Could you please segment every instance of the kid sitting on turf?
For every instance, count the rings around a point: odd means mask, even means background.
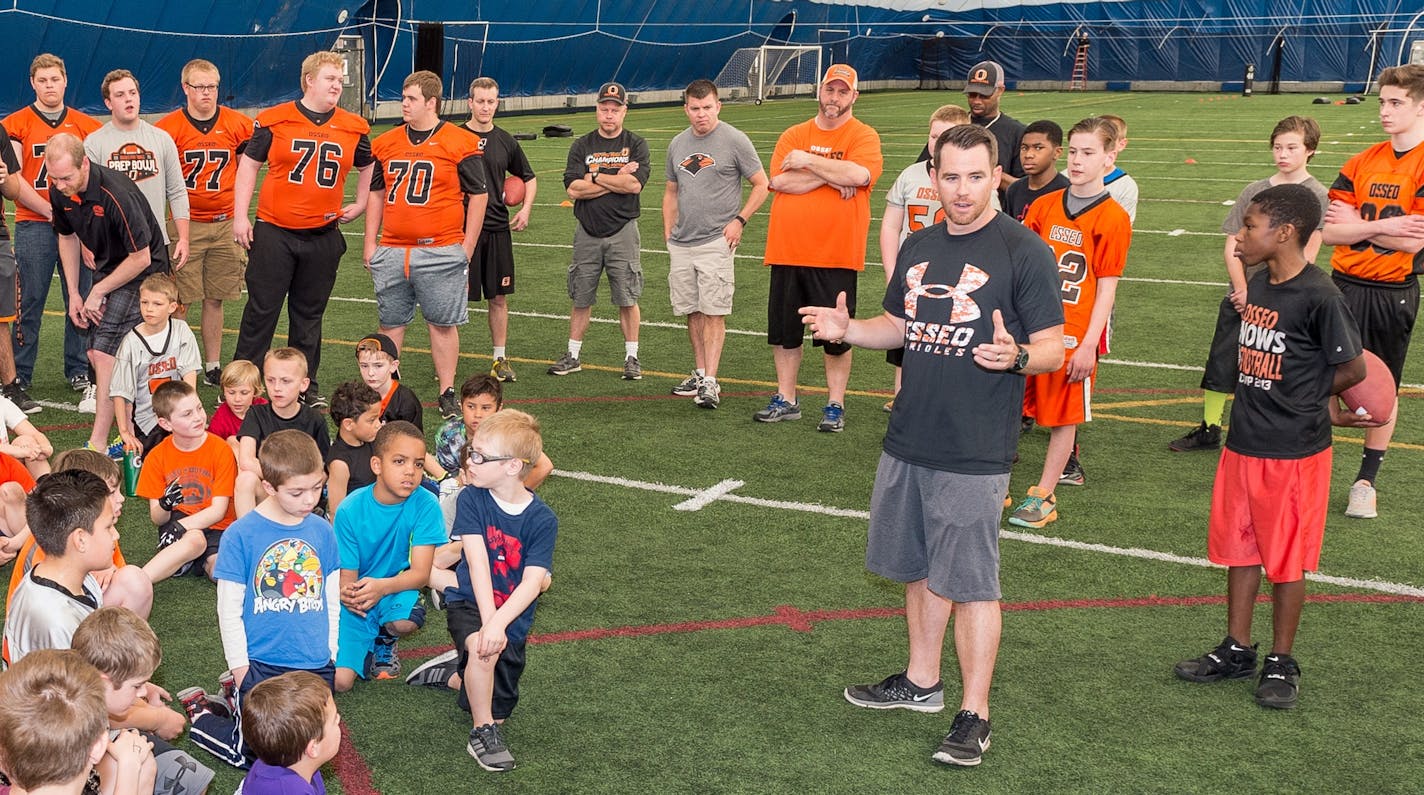
[[[158,551],[143,567],[154,584],[171,576],[185,574],[196,567],[211,580],[222,532],[235,518],[232,506],[237,470],[230,448],[217,436],[207,431],[207,415],[195,387],[187,382],[168,381],[153,393],[153,408],[163,429],[170,434],[146,455],[136,489],[137,496],[149,499],[150,517],[158,528]]]
[[[188,754],[166,742],[180,735],[186,727],[185,716],[163,704],[171,698],[166,692],[149,681],[161,660],[161,650],[157,636],[145,621],[124,607],[102,607],[86,618],[76,630],[72,639],[72,649],[98,670],[104,683],[105,702],[111,729],[137,728],[150,743],[157,772],[156,780],[164,785],[151,791],[174,795],[204,793],[214,773]],[[99,770],[101,780],[108,782],[115,772],[101,762]]]
[[[332,394],[329,414],[333,422],[337,424],[337,435],[325,457],[328,477],[327,488],[329,512],[334,516],[340,504],[348,494],[376,481],[371,462],[373,441],[382,425],[380,414],[380,395],[362,382],[344,382]]]
[[[27,498],[27,512],[34,541],[45,553],[45,558],[33,566],[8,601],[4,632],[6,664],[14,664],[34,650],[50,648],[68,648],[74,631],[81,621],[102,604],[102,593],[94,573],[109,570],[119,538],[108,487],[98,476],[78,469],[43,476]]]
[[[1077,426],[1091,419],[1090,404],[1100,342],[1110,321],[1117,283],[1123,271],[1131,239],[1131,225],[1127,213],[1105,190],[1102,177],[1116,159],[1116,126],[1101,117],[1082,120],[1070,130],[1068,156],[1069,188],[1043,197],[1031,204],[1023,224],[1040,235],[1052,248],[1058,262],[1065,319],[1064,338],[1068,356],[1062,368],[1052,373],[1027,376],[1023,412],[1051,432],[1039,483],[1028,488],[1028,496],[1009,517],[1010,524],[1038,529],[1057,519],[1055,490],[1073,451]]]
[[[469,438],[473,437],[482,420],[503,409],[502,383],[489,373],[478,373],[461,384],[460,397],[461,416],[445,421],[437,435],[435,457],[440,478],[440,501],[447,531],[453,526],[459,492],[468,482],[465,468],[461,463]],[[437,549],[430,580],[433,599],[447,588],[456,586],[454,568],[462,556],[462,547],[457,541]],[[525,487],[532,491],[539,488],[553,469],[552,461],[541,451],[523,479]]]
[[[114,402],[114,415],[125,450],[144,455],[168,434],[158,421],[151,397],[158,386],[167,381],[180,380],[195,387],[202,362],[196,339],[186,322],[171,317],[178,305],[176,283],[167,274],[154,274],[144,279],[139,288],[139,309],[142,321],[123,337],[116,353],[110,395]]]
[[[413,390],[398,381],[399,355],[398,347],[386,334],[369,334],[357,343],[356,354],[362,380],[380,395],[380,417],[383,422],[405,420],[423,430],[423,408],[420,400]]]
[[[224,653],[235,687],[232,711],[240,717],[246,696],[257,683],[290,671],[311,671],[332,686],[340,601],[339,557],[332,525],[312,512],[320,500],[325,478],[321,454],[313,438],[296,429],[278,430],[264,440],[259,456],[266,499],[226,529],[213,575],[218,579],[217,612]],[[250,757],[238,722],[207,707],[207,694],[199,687],[184,691],[184,706],[192,722],[191,741],[229,764],[247,768]]]
[[[1041,196],[1068,188],[1070,184],[1067,178],[1057,169],[1057,162],[1063,151],[1063,132],[1058,124],[1050,120],[1038,120],[1027,126],[1019,144],[1020,160],[1026,176],[1006,188],[1006,202],[1005,211],[1022,223],[1030,205]]]
[[[340,746],[340,717],[329,687],[320,677],[305,671],[295,671],[269,679],[252,688],[244,705],[242,721],[243,733],[257,758],[239,788],[240,795],[323,795],[326,789],[319,768],[336,756]]]
[[[1227,566],[1227,637],[1210,653],[1175,665],[1177,676],[1197,683],[1251,677],[1256,671],[1256,645],[1251,643],[1252,614],[1263,568],[1272,585],[1273,641],[1255,691],[1255,700],[1261,706],[1288,709],[1297,703],[1300,668],[1291,655],[1305,593],[1304,572],[1317,569],[1329,500],[1332,453],[1331,425],[1378,426],[1381,421],[1341,409],[1334,395],[1362,380],[1366,372],[1359,331],[1344,299],[1329,277],[1304,256],[1305,241],[1320,225],[1319,197],[1302,185],[1278,185],[1259,192],[1248,207],[1235,252],[1244,265],[1267,264],[1248,283],[1239,350],[1241,369],[1231,413],[1231,430],[1214,479],[1207,554],[1212,562]]]
[[[6,454],[22,462],[31,476],[36,477],[50,472],[50,457],[55,453],[49,439],[29,421],[28,416],[14,403],[0,394],[0,454]]]
[[[458,587],[447,591],[449,631],[459,654],[464,687],[460,699],[461,707],[468,705],[473,719],[467,750],[486,771],[514,770],[515,760],[502,739],[499,724],[509,717],[518,702],[518,682],[525,664],[525,646],[545,574],[551,570],[558,523],[551,509],[525,486],[524,477],[543,451],[538,422],[526,413],[505,409],[483,421],[467,446],[465,473],[471,486],[461,490],[452,537],[460,540],[465,551],[457,569]]]
[[[139,566],[128,565],[117,543],[108,569],[94,573],[102,594],[104,605],[126,607],[146,620],[151,610],[153,595],[153,584]],[[102,452],[80,448],[60,452],[53,460],[54,471],[82,470],[95,475],[103,481],[108,489],[112,511],[116,524],[121,514],[124,498],[120,485],[121,473],[116,463]],[[14,593],[35,565],[44,559],[45,553],[35,542],[33,536],[27,532],[10,576],[7,592],[7,605],[13,601]],[[24,510],[23,497],[19,509]]]
[[[4,453],[0,453],[0,565],[4,565],[15,558],[30,541],[24,505],[27,493],[35,486],[35,479],[19,460]]]
[[[423,627],[426,607],[419,603],[419,591],[427,584],[435,547],[447,541],[440,506],[434,494],[421,487],[425,449],[424,437],[417,427],[403,420],[385,424],[376,435],[370,464],[377,479],[372,484],[352,492],[335,516],[335,528],[341,559],[341,624],[335,684],[339,693],[351,689],[357,676],[368,679],[392,679],[401,673],[396,653],[397,640]]]
[[[287,347],[270,350],[265,357],[263,379],[270,402],[266,405],[254,405],[249,408],[239,431],[238,475],[235,500],[237,516],[242,517],[266,496],[258,452],[263,441],[278,430],[296,429],[316,441],[322,460],[331,446],[326,419],[314,409],[298,401],[309,385],[306,356],[294,348]]]
[[[266,398],[262,397],[262,376],[255,364],[246,360],[235,360],[222,369],[219,381],[222,397],[209,422],[208,430],[228,443],[236,459],[240,453],[238,434],[250,406],[267,404]]]
[[[132,729],[120,733],[111,741],[107,728],[104,685],[97,670],[71,650],[41,650],[0,673],[0,762],[4,769],[0,790],[51,795],[79,795],[90,790],[93,767],[106,759],[112,761],[116,775],[113,783],[123,780],[131,792],[138,792],[136,781],[152,790],[155,770],[148,742]]]

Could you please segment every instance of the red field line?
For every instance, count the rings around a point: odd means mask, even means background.
[[[800,632],[810,632],[816,622],[892,618],[904,616],[903,608],[872,608],[804,611],[792,606],[783,605],[776,608],[774,614],[720,619],[616,627],[594,628],[532,635],[529,640],[532,645],[618,638],[626,638],[779,625]],[[1224,594],[1180,597],[1161,597],[1155,596],[1103,599],[1051,600],[1001,603],[1005,612],[1062,610],[1069,609],[1115,609],[1157,607],[1189,607],[1223,605],[1226,601]],[[1346,593],[1342,594],[1310,594],[1305,598],[1311,603],[1363,603],[1367,604],[1424,603],[1424,598],[1403,595]],[[408,658],[428,657],[446,650],[448,645],[401,650],[400,656]],[[1268,604],[1269,596],[1262,594],[1257,601]]]
[[[903,617],[903,608],[872,608],[804,611],[789,605],[777,606],[771,615],[607,628],[598,628],[532,635],[528,641],[533,645],[613,638],[623,638],[778,625],[800,632],[811,632],[816,622]],[[1078,609],[1211,606],[1225,604],[1223,595],[1206,596],[1060,600],[1048,600],[1002,603],[1002,609],[1009,612]],[[372,783],[370,769],[352,742],[347,726],[342,723],[342,744],[334,762],[337,775],[345,791],[351,795],[380,795]],[[1309,594],[1306,601],[1320,603],[1424,603],[1424,598],[1389,594],[1349,594]],[[402,650],[399,655],[404,658],[429,657],[449,649],[445,645]],[[1257,601],[1269,603],[1269,596],[1261,595]]]

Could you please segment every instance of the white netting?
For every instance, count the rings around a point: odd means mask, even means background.
[[[748,100],[759,102],[768,98],[815,94],[821,71],[821,48],[817,46],[767,46],[737,49],[714,80],[723,101]]]

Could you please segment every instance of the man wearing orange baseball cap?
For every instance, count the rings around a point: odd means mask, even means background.
[[[879,136],[874,129],[853,117],[852,108],[858,96],[856,71],[846,64],[833,64],[827,71],[818,90],[818,113],[811,120],[792,126],[779,137],[770,164],[772,199],[764,261],[772,269],[768,315],[768,343],[772,346],[779,392],[753,418],[763,423],[800,419],[796,389],[805,331],[798,311],[801,306],[834,306],[840,293],[854,316],[857,278],[864,265],[870,217],[870,190],[882,172],[882,155]],[[814,340],[813,345],[823,347],[828,399],[818,431],[838,432],[844,429],[844,398],[851,368],[851,346],[837,341]]]

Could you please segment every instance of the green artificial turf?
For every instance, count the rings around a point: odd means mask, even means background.
[[[815,433],[825,379],[814,354],[802,366],[804,420],[768,426],[750,420],[775,388],[764,336],[767,273],[761,266],[767,210],[752,218],[738,255],[737,296],[722,366],[723,406],[706,412],[667,392],[692,367],[686,334],[668,307],[660,209],[666,143],[686,124],[680,108],[632,108],[626,125],[651,141],[654,174],[643,196],[642,382],[619,380],[623,350],[613,307],[601,302],[583,349],[584,372],[557,379],[542,372],[566,347],[568,301],[564,285],[574,222],[560,182],[568,140],[542,139],[524,144],[541,182],[530,229],[514,235],[518,265],[508,347],[520,380],[506,386],[507,404],[538,415],[556,472],[539,492],[561,518],[553,589],[542,599],[526,671],[520,706],[505,732],[520,769],[502,776],[481,771],[463,750],[469,723],[448,694],[391,682],[367,683],[337,699],[354,745],[379,792],[943,792],[962,787],[989,792],[1413,791],[1424,763],[1423,700],[1411,669],[1424,647],[1420,603],[1337,602],[1307,604],[1296,652],[1304,671],[1299,709],[1271,713],[1253,704],[1249,680],[1202,687],[1175,680],[1172,663],[1212,648],[1224,633],[1224,606],[1169,601],[1223,593],[1224,573],[1200,566],[1007,538],[1001,545],[1005,603],[1046,608],[1007,611],[993,694],[994,745],[978,770],[945,769],[929,760],[952,717],[858,711],[840,697],[847,683],[878,680],[905,665],[905,641],[900,588],[863,571],[865,520],[892,375],[879,352],[857,351],[843,434]],[[1267,138],[1276,120],[1288,114],[1315,115],[1325,133],[1311,170],[1327,186],[1346,158],[1381,138],[1372,100],[1358,106],[1311,106],[1309,97],[1115,93],[1009,93],[1002,108],[1024,122],[1050,117],[1066,128],[1084,116],[1112,112],[1128,119],[1130,145],[1119,161],[1143,192],[1128,268],[1118,293],[1114,350],[1099,370],[1093,422],[1081,430],[1087,486],[1058,490],[1061,519],[1036,535],[1203,559],[1214,454],[1169,454],[1165,443],[1200,421],[1199,376],[1225,282],[1219,224],[1241,186],[1273,172]],[[1321,573],[1386,584],[1352,589],[1312,583],[1310,593],[1374,596],[1389,583],[1424,588],[1424,553],[1410,495],[1424,491],[1424,424],[1415,387],[1402,400],[1400,424],[1380,478],[1380,517],[1369,522],[1343,518],[1345,495],[1361,449],[1359,432],[1340,431]],[[188,578],[159,584],[152,621],[166,649],[158,680],[173,691],[196,683],[212,688],[223,665],[210,584]],[[863,94],[855,113],[881,133],[887,167],[877,185],[860,309],[874,312],[883,284],[876,241],[885,189],[923,146],[929,114],[942,102],[964,102],[952,91]],[[353,342],[375,329],[371,285],[361,264],[358,220],[326,319],[325,391],[357,375]],[[53,298],[33,393],[53,405],[33,418],[61,449],[83,441],[87,418],[59,407],[77,398],[58,377],[59,301]],[[813,115],[809,99],[726,106],[721,118],[748,132],[766,160],[780,131]],[[426,332],[419,322],[409,329],[401,374],[429,404],[436,400]],[[461,378],[489,367],[489,337],[481,304],[462,334]],[[141,505],[130,500],[122,522],[124,552],[137,563],[150,557],[155,534]],[[1017,495],[1036,481],[1048,435],[1040,429],[1025,436],[1011,486]],[[449,644],[440,612],[405,643],[408,667]],[[572,115],[508,117],[502,124],[516,132],[567,122],[580,134],[594,126],[591,111]],[[673,506],[728,479],[742,482],[730,495],[780,503],[717,500],[693,512]],[[947,649],[944,668],[951,711],[959,693],[955,657]],[[582,630],[657,627],[634,636],[570,636]],[[229,354],[241,311],[229,304],[225,348]],[[239,775],[221,768],[213,792],[231,792]],[[1406,384],[1424,383],[1417,354],[1404,370]],[[1269,608],[1256,621],[1257,639],[1269,639]],[[791,609],[776,622],[710,623],[775,615]],[[1113,602],[1155,596],[1165,601],[1149,607]]]

